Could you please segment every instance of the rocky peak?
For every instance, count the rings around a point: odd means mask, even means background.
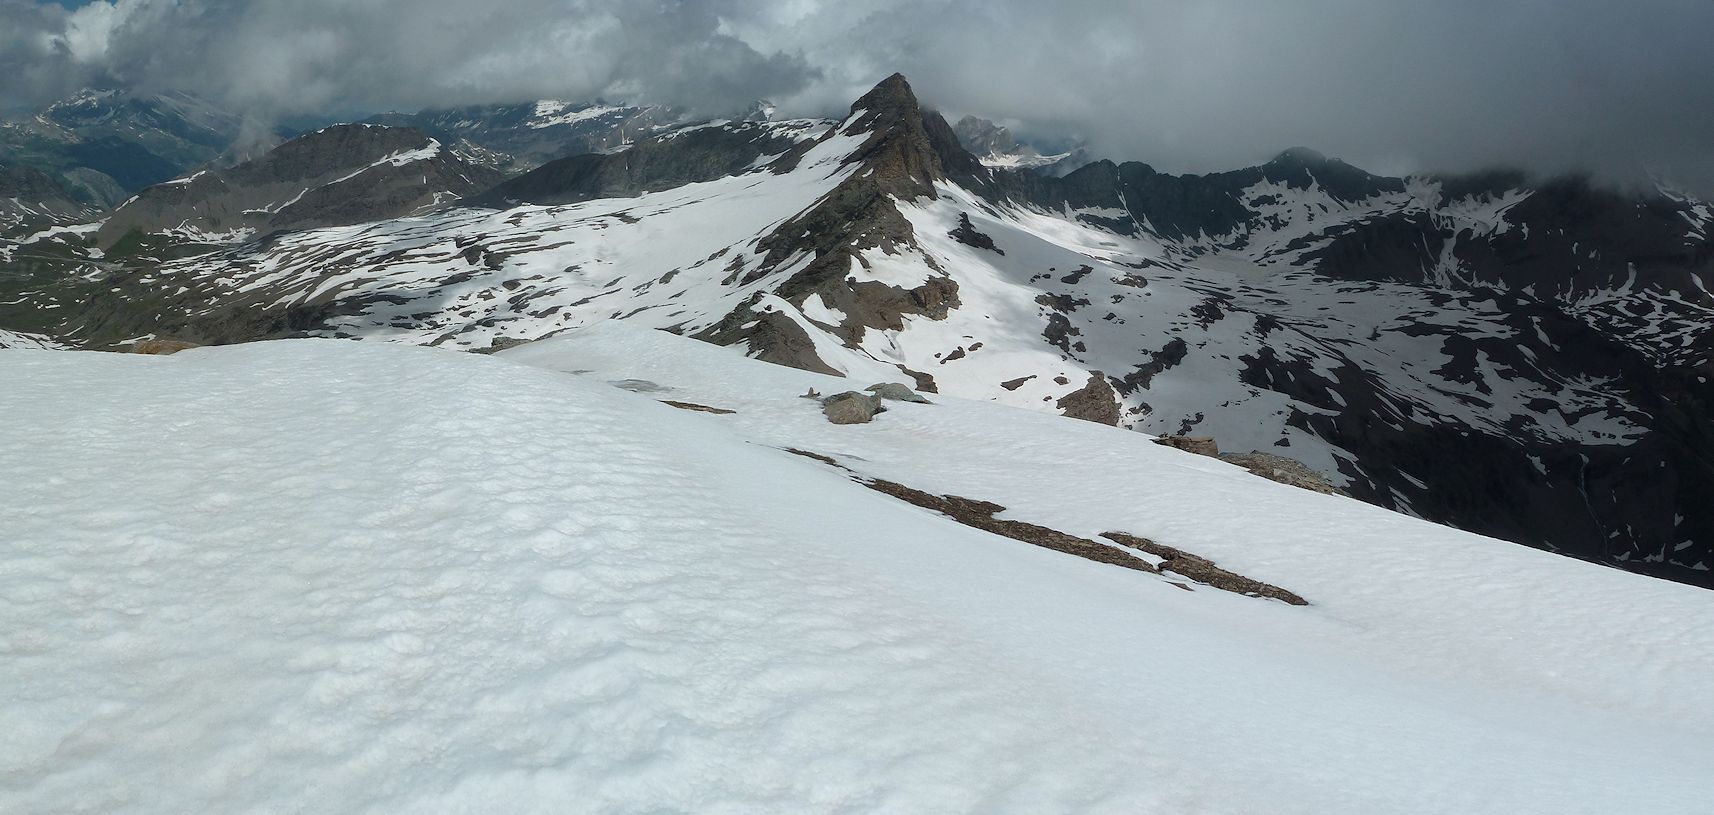
[[[776,105],[768,100],[762,99],[753,102],[745,111],[740,120],[750,122],[768,122],[772,121],[777,111]]]
[[[1336,198],[1346,201],[1357,201],[1386,192],[1403,191],[1402,179],[1375,176],[1359,168],[1306,147],[1293,147],[1284,151],[1260,168],[1261,174],[1269,180],[1297,189],[1307,189],[1318,184],[1327,192]]]
[[[955,133],[965,147],[975,153],[984,154],[1004,154],[1017,149],[1019,145],[1009,129],[986,119],[968,115],[961,118],[953,127]]]
[[[935,182],[952,178],[970,189],[992,184],[990,174],[959,143],[952,129],[939,114],[922,108],[903,75],[894,73],[852,105],[850,114],[829,136],[868,136],[844,161],[859,168],[814,205],[758,241],[764,261],[741,282],[751,282],[806,255],[812,259],[777,288],[777,295],[796,306],[812,295],[845,318],[831,328],[848,344],[858,344],[868,329],[900,330],[907,315],[941,321],[958,303],[958,286],[925,254],[921,259],[935,274],[918,287],[907,289],[875,281],[858,282],[847,275],[853,269],[870,264],[864,253],[920,253],[911,223],[902,215],[895,201],[936,197]],[[814,345],[798,324],[748,302],[698,336],[720,344],[746,343],[758,358],[809,369],[831,371],[814,353]],[[932,376],[906,370],[924,389],[932,389]]]
[[[1330,160],[1325,154],[1307,147],[1295,146],[1282,151],[1268,162],[1266,166],[1283,168],[1312,167],[1327,164]]]
[[[849,157],[851,162],[866,164],[884,192],[906,200],[924,196],[935,197],[934,182],[952,177],[973,186],[985,186],[988,174],[977,159],[961,145],[955,132],[939,113],[923,109],[905,77],[895,72],[853,104],[841,132],[871,134],[869,139]]]

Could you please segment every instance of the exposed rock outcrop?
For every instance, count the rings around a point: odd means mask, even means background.
[[[825,307],[846,316],[835,328],[847,345],[857,345],[869,329],[899,330],[908,315],[942,320],[959,303],[957,283],[943,274],[933,274],[919,286],[909,288],[849,278],[849,271],[867,266],[866,252],[917,253],[932,272],[942,272],[934,259],[918,250],[913,229],[893,201],[936,197],[934,183],[960,173],[973,177],[987,173],[959,144],[939,114],[921,108],[904,77],[894,74],[852,105],[847,119],[825,137],[865,135],[865,140],[846,158],[846,164],[861,167],[809,209],[784,223],[756,244],[763,254],[762,262],[738,283],[749,283],[808,256],[810,260],[777,289],[778,295],[799,307],[811,296],[819,297]],[[789,364],[789,349],[776,348],[747,320],[739,332],[708,332],[703,337],[720,342],[746,341],[760,359]]]
[[[1218,456],[1222,460],[1243,467],[1253,474],[1281,483],[1321,493],[1342,495],[1347,494],[1335,486],[1323,475],[1294,459],[1261,452],[1253,452],[1245,454],[1225,454]]]
[[[1056,403],[1062,414],[1068,417],[1110,425],[1117,426],[1121,417],[1121,408],[1114,391],[1100,372],[1093,372],[1085,386],[1062,397]]]
[[[1216,440],[1211,437],[1201,436],[1163,436],[1153,439],[1155,443],[1203,456],[1216,457],[1220,455]]]
[[[1281,483],[1321,493],[1343,495],[1347,494],[1335,486],[1323,475],[1294,459],[1267,453],[1253,452],[1242,454],[1220,453],[1216,439],[1204,436],[1163,436],[1154,439],[1155,443],[1199,455],[1216,458],[1244,468],[1253,474]]]

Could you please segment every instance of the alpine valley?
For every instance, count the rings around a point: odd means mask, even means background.
[[[1044,155],[980,119],[950,125],[895,74],[856,101],[843,119],[773,119],[766,104],[744,119],[689,122],[668,108],[551,102],[402,114],[274,132],[272,149],[238,150],[241,121],[193,98],[86,94],[0,130],[0,346],[119,350],[163,341],[209,345],[319,336],[495,352],[613,319],[739,349],[753,358],[866,383],[903,379],[920,391],[1056,413],[1160,436],[1206,437],[1261,469],[1303,467],[1348,496],[1420,518],[1618,568],[1714,588],[1714,293],[1714,206],[1662,183],[1648,190],[1614,190],[1576,178],[1533,179],[1514,172],[1386,178],[1299,147],[1258,166],[1207,175],[1168,175],[1139,162],[1086,161],[1080,150]]]

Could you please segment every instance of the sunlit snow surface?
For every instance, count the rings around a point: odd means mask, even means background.
[[[493,358],[393,344],[305,340],[187,351],[170,357],[23,351],[0,352],[0,453],[9,477],[0,512],[0,812],[756,812],[1671,813],[1706,811],[1706,769],[1714,759],[1714,595],[1427,524],[1352,501],[1290,489],[1111,428],[971,401],[892,405],[869,426],[833,427],[800,392],[853,384],[744,359],[740,353],[613,321]],[[788,445],[828,455],[863,473],[1004,504],[1010,516],[1086,536],[1111,528],[1149,536],[1304,595],[1308,608],[1199,589],[987,535],[854,484],[832,467],[775,449]],[[737,410],[723,417],[672,409],[659,397]],[[660,388],[640,395],[609,383],[644,378]]]

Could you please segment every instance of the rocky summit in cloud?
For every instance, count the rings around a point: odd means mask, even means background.
[[[1252,163],[1293,144],[1307,144],[1360,165],[1391,172],[1467,170],[1505,164],[1547,173],[1582,171],[1629,181],[1652,173],[1698,189],[1714,188],[1714,164],[1704,140],[1714,125],[1714,52],[1702,42],[1714,26],[1714,3],[1686,0],[1615,4],[1597,0],[1403,3],[1304,0],[1292,3],[1071,0],[1064,2],[676,0],[520,0],[492,6],[451,0],[261,3],[214,0],[97,0],[72,9],[31,0],[0,0],[0,69],[6,70],[5,104],[42,103],[92,83],[194,91],[259,117],[340,107],[411,109],[544,98],[607,99],[669,104],[716,116],[768,97],[786,114],[830,114],[886,72],[905,71],[929,100],[950,99],[1029,138],[1077,136],[1102,155],[1144,159],[1170,170],[1203,171]]]

